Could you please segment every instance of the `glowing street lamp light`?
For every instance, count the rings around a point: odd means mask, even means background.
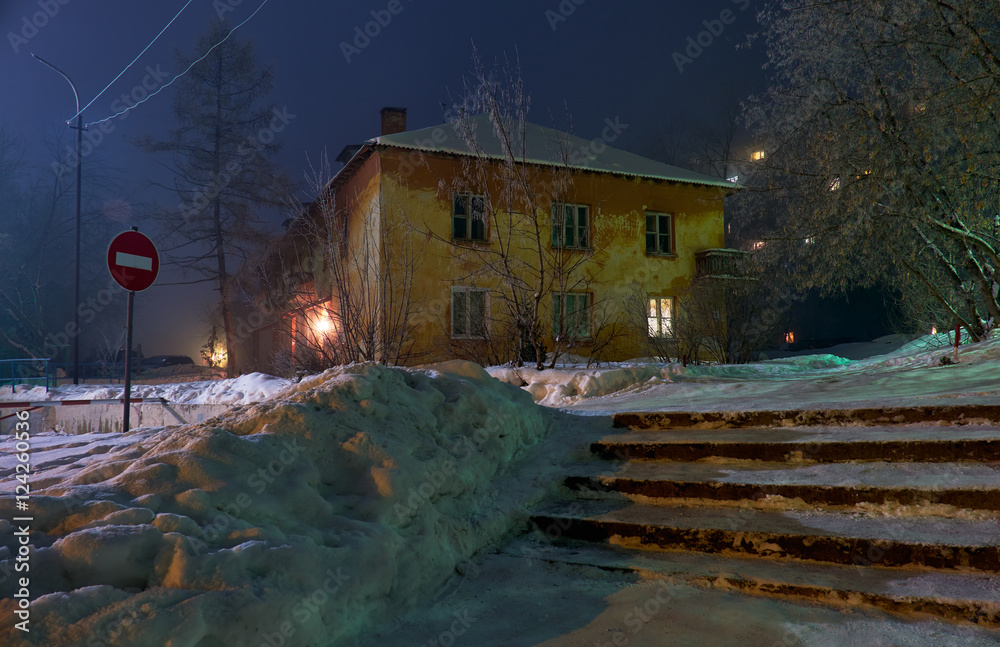
[[[313,328],[316,333],[321,336],[327,336],[334,331],[333,321],[328,316],[322,316],[313,321]]]

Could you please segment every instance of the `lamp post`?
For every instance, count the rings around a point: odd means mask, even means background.
[[[80,259],[82,180],[82,159],[81,155],[83,123],[79,94],[75,85],[65,73],[54,65],[32,53],[33,57],[62,76],[70,85],[74,93],[76,104],[77,119],[76,156],[76,204],[75,227],[75,266],[74,289],[73,328],[73,384],[79,384],[79,342],[81,333],[79,325],[80,285]]]

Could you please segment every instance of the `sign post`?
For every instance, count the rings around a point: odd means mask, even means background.
[[[123,432],[129,431],[130,423],[131,381],[134,301],[135,292],[145,290],[153,284],[157,276],[159,268],[159,257],[155,246],[149,238],[139,232],[137,227],[118,235],[110,244],[108,252],[108,267],[114,280],[122,287],[128,291],[125,363],[125,379]]]

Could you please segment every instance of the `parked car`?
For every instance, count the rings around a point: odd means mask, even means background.
[[[118,350],[117,352],[106,355],[100,363],[103,364],[106,371],[124,373],[126,352],[123,350]],[[145,359],[140,350],[133,350],[130,354],[132,369],[133,373],[138,372],[145,362]]]
[[[193,365],[194,361],[189,356],[177,355],[158,355],[143,359],[142,364],[142,369],[144,370],[181,365]]]

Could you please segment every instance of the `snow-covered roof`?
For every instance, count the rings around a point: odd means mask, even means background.
[[[609,146],[602,139],[590,140],[529,122],[525,124],[523,157],[517,149],[516,157],[526,163],[553,166],[565,166],[588,171],[718,187],[733,190],[739,187],[732,182],[678,167],[669,165]],[[473,155],[473,151],[459,131],[457,124],[440,124],[431,127],[378,137],[370,140],[365,144],[402,148],[426,152],[462,155]],[[487,114],[469,118],[476,142],[486,156],[498,159],[505,158],[502,147]],[[616,136],[624,129],[610,121],[605,131]]]

